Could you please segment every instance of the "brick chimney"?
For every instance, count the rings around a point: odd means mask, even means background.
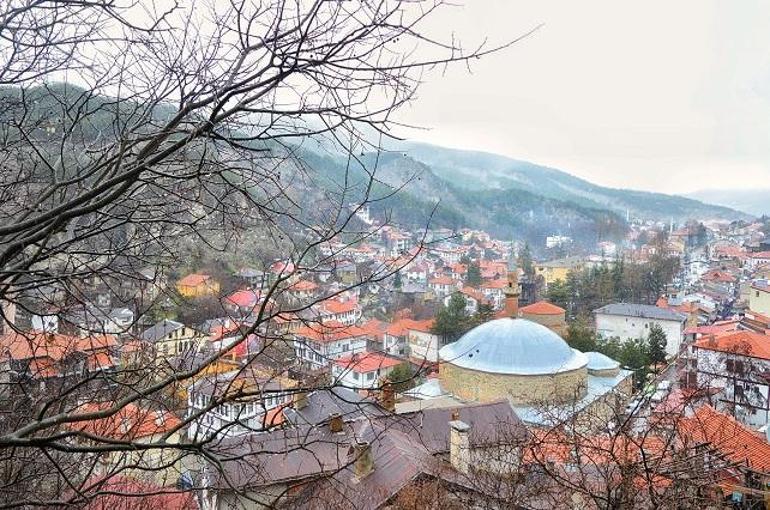
[[[371,473],[374,469],[374,462],[370,443],[365,441],[357,441],[353,446],[353,451],[355,456],[354,467],[354,475],[356,480],[361,480]]]
[[[343,421],[341,413],[331,413],[329,416],[329,424],[330,432],[335,433],[342,432],[343,428]]]
[[[391,382],[385,382],[383,386],[381,398],[381,404],[383,408],[391,412],[395,412],[395,391]]]
[[[308,395],[306,391],[301,391],[296,393],[294,397],[294,410],[300,410],[306,408],[308,404]]]
[[[450,462],[453,468],[464,474],[468,474],[470,467],[470,442],[469,438],[470,426],[464,422],[459,420],[454,420],[449,422],[450,430]]]

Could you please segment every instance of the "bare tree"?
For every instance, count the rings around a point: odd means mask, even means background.
[[[213,410],[237,402],[305,393],[318,385],[281,386],[282,371],[250,372],[293,348],[282,325],[292,321],[317,323],[317,305],[364,283],[387,280],[402,262],[385,262],[368,276],[324,295],[289,300],[292,283],[333,268],[341,250],[379,234],[356,224],[355,213],[368,204],[385,202],[399,190],[377,180],[379,141],[390,133],[396,111],[412,99],[425,71],[448,64],[469,62],[513,43],[464,49],[456,39],[437,40],[422,32],[423,22],[443,5],[441,1],[384,1],[150,2],[126,0],[11,0],[0,6],[0,293],[3,317],[2,414],[0,425],[0,504],[4,507],[47,506],[82,502],[118,491],[105,480],[142,471],[164,488],[203,458],[217,466],[209,444],[235,426],[267,431],[273,423],[246,423],[236,415],[218,431],[186,436],[187,428]],[[263,288],[246,316],[231,314],[239,323],[236,340],[175,358],[133,342],[118,342],[97,318],[104,312],[93,304],[105,293],[133,306],[136,313],[126,331],[135,330],[149,313],[160,317],[173,298],[164,282],[188,266],[194,249],[210,256],[254,238],[282,256],[285,264]],[[200,408],[180,414],[181,394],[204,375],[215,373],[239,346],[253,342],[244,360]],[[23,323],[51,316],[76,327],[70,335]],[[327,151],[334,170],[325,169],[311,154]],[[342,247],[325,253],[323,247],[340,240]]]

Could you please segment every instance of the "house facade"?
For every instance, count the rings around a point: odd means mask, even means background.
[[[697,388],[709,388],[717,392],[715,397],[717,409],[729,414],[745,425],[756,428],[766,425],[770,420],[770,336],[747,331],[734,331],[701,338],[691,346],[690,370]]]
[[[356,326],[349,326],[333,320],[322,324],[313,324],[300,327],[294,334],[294,348],[297,361],[300,365],[314,370],[321,369],[327,369],[333,361],[344,356],[365,352],[369,338],[365,330]]]
[[[357,390],[364,390],[377,388],[381,386],[382,382],[394,368],[402,363],[402,361],[379,353],[364,353],[345,356],[334,361],[331,367],[331,373],[334,384],[338,384],[346,388]]]
[[[645,338],[649,335],[650,329],[653,325],[659,325],[667,336],[666,352],[668,356],[677,356],[681,346],[687,317],[683,314],[651,305],[627,303],[613,303],[600,308],[594,311],[596,328],[597,333],[606,338],[617,337],[621,339],[630,339]]]

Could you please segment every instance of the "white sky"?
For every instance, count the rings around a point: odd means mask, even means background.
[[[459,66],[444,75],[430,74],[413,105],[401,115],[402,120],[430,129],[409,135],[413,138],[450,147],[484,150],[550,165],[603,185],[682,193],[705,188],[770,188],[770,1],[666,0],[627,1],[621,0],[465,0],[468,5],[448,10],[432,20],[428,30],[445,33],[452,29],[468,44],[487,35],[493,42],[512,38],[542,22],[546,25],[531,37],[502,53],[473,64],[471,74]]]

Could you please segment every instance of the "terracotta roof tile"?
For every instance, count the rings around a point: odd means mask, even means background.
[[[766,335],[742,330],[743,331],[729,332],[721,335],[705,337],[696,341],[694,345],[699,348],[714,351],[739,354],[760,359],[770,360],[770,335]]]
[[[754,470],[770,474],[770,444],[762,437],[748,429],[728,415],[717,411],[709,405],[704,405],[695,411],[692,416],[681,421],[680,430],[686,437],[699,442],[708,443],[735,463],[747,465]]]
[[[538,302],[522,307],[519,311],[526,314],[543,315],[561,315],[566,313],[566,310],[560,307],[546,301],[538,301]]]

